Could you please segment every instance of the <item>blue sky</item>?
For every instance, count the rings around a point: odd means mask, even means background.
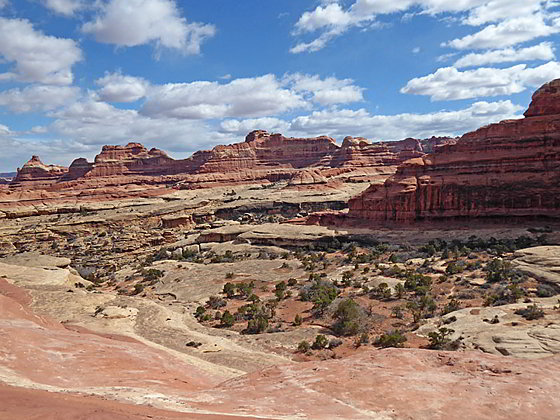
[[[340,140],[346,135],[363,136],[375,141],[439,135],[459,135],[489,123],[521,116],[536,88],[560,75],[556,52],[560,29],[560,1],[550,0],[243,0],[0,0],[0,171],[15,170],[34,154],[39,154],[45,163],[68,164],[76,157],[92,158],[104,144],[124,144],[132,140],[163,149],[178,159],[197,150],[238,141],[255,128],[296,136],[330,135]]]

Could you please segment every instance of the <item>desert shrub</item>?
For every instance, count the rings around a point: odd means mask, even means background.
[[[343,273],[341,281],[345,288],[350,286],[352,282],[352,278],[354,275],[355,274],[351,271],[347,271]]]
[[[226,279],[232,279],[234,277],[234,273],[232,272],[227,272],[225,276]]]
[[[156,261],[164,260],[168,258],[167,250],[165,248],[161,248],[153,254],[148,256],[145,263],[147,265],[149,265]]]
[[[457,291],[456,298],[459,300],[467,300],[474,299],[478,296],[473,291],[467,290],[463,290],[458,292]]]
[[[294,278],[290,278],[288,281],[288,286],[292,287],[296,285],[297,285],[297,280]]]
[[[264,332],[268,327],[268,318],[261,314],[257,314],[253,319],[249,320],[248,325],[246,331],[249,334],[258,334]]]
[[[395,330],[383,334],[376,339],[374,343],[376,346],[384,348],[392,347],[396,347],[398,348],[403,347],[407,339],[399,330]]]
[[[182,255],[183,259],[188,260],[194,259],[198,254],[199,253],[195,251],[187,248],[185,248],[182,253]]]
[[[368,344],[369,342],[369,335],[367,332],[363,332],[360,336],[358,340],[358,344],[360,345],[364,344]]]
[[[429,333],[428,336],[430,340],[429,349],[443,349],[446,344],[450,343],[451,340],[447,337],[454,333],[454,330],[444,327],[441,327],[436,331]]]
[[[210,259],[210,263],[229,263],[233,262],[237,259],[236,257],[231,250],[227,250],[223,255],[213,255],[213,253],[208,253],[207,255],[211,257]]]
[[[234,325],[235,319],[233,315],[227,310],[222,314],[221,322],[221,326],[226,327],[230,327]]]
[[[136,285],[135,283],[132,293],[132,295],[137,295],[143,292],[144,288],[144,285],[137,283]]]
[[[364,310],[354,300],[347,298],[340,302],[333,316],[336,320],[332,327],[336,334],[345,336],[354,335],[362,331],[365,327],[367,317]]]
[[[391,311],[393,316],[399,319],[403,319],[404,318],[404,314],[403,309],[401,306],[394,306]]]
[[[385,300],[387,300],[391,298],[392,293],[390,288],[386,282],[382,282],[375,288],[370,292],[370,297]]]
[[[304,340],[298,344],[297,351],[301,353],[306,353],[310,351],[311,347],[311,346],[308,341]]]
[[[231,298],[231,297],[235,296],[236,288],[236,287],[233,283],[229,282],[228,282],[224,285],[223,289],[223,293],[227,295],[227,297]]]
[[[218,309],[227,305],[227,303],[225,300],[218,296],[210,296],[207,302],[206,301],[206,305],[212,309]]]
[[[239,295],[243,297],[247,297],[251,296],[255,286],[254,281],[252,281],[249,283],[242,282],[236,285],[236,290],[239,294]]]
[[[206,313],[206,308],[203,306],[198,306],[196,309],[194,316],[197,318],[199,318],[204,315],[205,311]]]
[[[462,273],[465,269],[466,265],[467,264],[462,261],[455,261],[449,263],[446,268],[446,274],[450,275]]]
[[[395,296],[397,299],[401,299],[404,295],[406,291],[406,290],[403,284],[401,283],[397,283],[394,288]]]
[[[332,282],[320,279],[301,289],[300,294],[300,298],[304,301],[310,301],[314,303],[314,311],[320,315],[332,303],[339,293],[338,289]]]
[[[406,306],[406,307],[410,312],[413,317],[413,321],[416,323],[420,321],[421,319],[431,317],[434,313],[437,308],[437,306],[434,300],[431,296],[427,295],[413,301],[409,301]]]
[[[410,291],[419,292],[421,293],[427,289],[431,288],[432,281],[431,277],[416,272],[411,270],[407,270],[399,274],[398,273],[398,277],[405,278],[404,289]]]
[[[429,244],[423,246],[419,248],[419,251],[424,253],[431,257],[435,255],[437,251],[435,246],[433,243],[429,243]]]
[[[296,326],[300,326],[302,324],[303,320],[300,314],[296,314],[295,318],[294,319],[293,325]]]
[[[283,290],[277,290],[279,289],[275,290],[275,295],[276,297],[279,301],[285,298],[286,292]]]
[[[442,310],[441,315],[445,315],[452,312],[456,311],[460,309],[460,302],[454,297],[453,296],[447,304],[446,304]]]
[[[484,302],[484,306],[498,306],[507,304],[512,303],[516,303],[518,299],[525,295],[525,291],[515,284],[511,284],[507,286],[502,286],[498,287],[495,291],[487,296]]]
[[[495,258],[488,262],[485,268],[486,274],[486,278],[488,282],[501,282],[505,281],[514,282],[519,282],[523,280],[525,276],[520,271],[513,268],[511,262],[502,260],[501,258]]]
[[[320,334],[318,335],[317,335],[314,342],[312,346],[312,349],[316,349],[317,350],[326,348],[329,344],[327,337],[321,334]]]
[[[287,289],[287,285],[285,281],[280,281],[282,282],[277,283],[275,287],[275,290],[280,290],[285,291]]]
[[[260,302],[260,298],[255,294],[253,292],[247,299],[247,300],[252,302],[255,303]]]
[[[146,269],[142,270],[142,275],[145,281],[152,282],[159,280],[160,278],[164,276],[164,272],[161,270],[151,268],[153,269]]]
[[[535,320],[544,317],[544,311],[535,304],[527,306],[525,309],[519,309],[514,312],[515,314],[520,315],[527,320]]]
[[[543,298],[555,296],[557,293],[554,287],[551,286],[546,284],[542,284],[538,286],[537,291],[537,296]]]

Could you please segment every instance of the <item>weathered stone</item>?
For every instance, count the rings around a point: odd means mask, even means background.
[[[544,282],[560,285],[560,246],[541,246],[520,250],[515,253],[516,258],[513,262],[518,269],[530,276]]]
[[[382,185],[373,185],[362,194],[349,202],[349,217],[369,220],[406,222],[464,217],[510,217],[537,216],[560,217],[560,119],[557,88],[560,83],[560,79],[546,85],[535,94],[532,104],[525,119],[503,121],[466,134],[456,142],[436,147],[433,153],[407,161],[400,165],[396,173]]]

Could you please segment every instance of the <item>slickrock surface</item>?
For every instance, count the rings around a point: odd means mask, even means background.
[[[534,299],[534,302],[538,307],[546,311],[546,315],[538,321],[527,321],[520,315],[515,314],[515,310],[527,308],[528,304],[524,303],[511,304],[492,307],[468,308],[453,312],[443,317],[449,323],[444,325],[440,320],[432,320],[420,328],[417,333],[424,336],[442,326],[453,329],[454,333],[449,338],[454,340],[462,336],[462,342],[468,349],[478,349],[490,354],[509,356],[525,359],[539,359],[560,354],[560,312],[554,308],[558,303],[558,298],[553,298]]]
[[[349,202],[349,217],[368,220],[405,222],[466,217],[498,217],[537,216],[560,217],[560,108],[558,104],[560,78],[544,86],[536,92],[524,119],[505,121],[487,126],[465,135],[454,144],[443,145],[430,154],[407,161],[400,165],[396,173],[381,186],[375,184],[359,196]]]
[[[388,349],[371,351],[344,359],[302,364],[295,366],[279,366],[229,381],[214,389],[200,393],[217,409],[235,406],[241,406],[236,412],[249,412],[256,408],[260,414],[278,418],[296,413],[304,418],[319,419],[491,419],[536,418],[544,420],[556,420],[560,407],[560,403],[556,397],[559,381],[560,365],[558,357],[549,360],[545,368],[542,361],[524,361],[471,352],[457,353],[410,349]]]
[[[463,419],[466,413],[478,419],[536,418],[546,420],[556,419],[560,404],[556,397],[560,373],[558,356],[542,360],[522,360],[472,352],[448,352],[408,349],[367,350],[344,359],[294,364],[282,364],[237,377],[217,385],[216,378],[184,360],[128,337],[96,333],[89,330],[59,323],[47,317],[37,316],[29,306],[31,301],[28,293],[2,279],[0,285],[0,309],[2,366],[0,377],[4,383],[0,388],[1,414],[11,419],[38,418],[54,418],[52,413],[65,413],[63,418],[124,419],[153,418],[157,419],[178,418],[209,419],[225,418],[324,419]],[[130,403],[148,404],[180,413],[171,413]],[[90,394],[86,397],[66,394],[69,392]]]
[[[12,420],[27,420],[31,419],[50,420],[145,420],[186,419],[187,413],[166,411],[143,405],[120,402],[96,396],[67,393],[59,393],[8,386],[0,384],[0,417]],[[188,413],[188,420],[222,420],[223,416],[219,415]],[[240,420],[255,419],[255,416],[228,416],[227,420]]]
[[[542,281],[553,284],[560,285],[560,246],[542,246],[540,247],[528,248],[516,252],[514,263],[518,269],[525,273]]]

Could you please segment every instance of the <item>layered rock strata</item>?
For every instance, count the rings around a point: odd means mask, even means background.
[[[291,138],[258,130],[250,133],[244,142],[225,146],[217,146],[211,150],[196,152],[188,159],[176,160],[156,148],[149,150],[139,143],[130,143],[124,146],[105,146],[92,163],[83,158],[75,159],[69,168],[43,164],[36,155],[20,169],[8,188],[4,185],[0,192],[0,209],[27,206],[42,206],[53,202],[65,203],[69,201],[102,201],[135,197],[151,197],[169,192],[168,187],[187,189],[240,184],[277,182],[284,181],[293,186],[327,186],[330,178],[343,179],[353,178],[357,182],[382,181],[394,172],[397,165],[406,159],[423,155],[422,142],[411,139],[398,142],[370,144],[366,139],[347,137],[342,145],[337,145],[334,139],[326,136],[311,138]]]
[[[502,121],[466,134],[455,143],[451,142],[436,148],[432,153],[406,161],[399,166],[395,175],[391,177],[382,185],[373,185],[360,195],[350,201],[348,217],[376,221],[409,222],[413,221],[473,217],[560,217],[560,78],[545,85],[534,94],[532,102],[523,119]]]
[[[47,185],[60,179],[68,173],[68,168],[62,166],[52,165],[46,165],[40,160],[39,156],[34,156],[20,169],[18,169],[14,182],[19,183],[28,182],[32,182],[36,185]]]

